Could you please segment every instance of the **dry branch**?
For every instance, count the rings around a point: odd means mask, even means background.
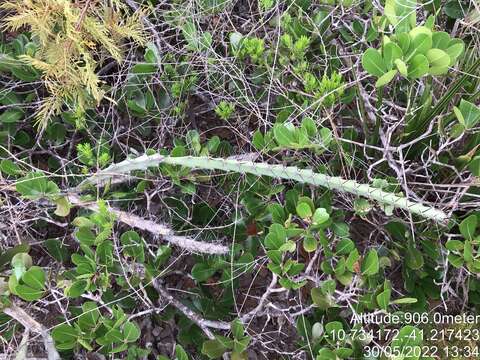
[[[228,253],[229,250],[227,246],[217,244],[198,241],[188,237],[175,235],[172,229],[166,225],[154,222],[109,206],[108,210],[115,215],[116,220],[135,228],[143,230],[162,237],[169,243],[180,247],[184,249],[195,253],[214,254],[223,254]],[[69,194],[68,199],[72,205],[83,207],[93,211],[98,212],[99,208],[97,204],[84,202],[77,195]]]
[[[58,353],[55,348],[53,339],[46,328],[41,324],[34,319],[20,307],[12,303],[10,306],[3,309],[3,312],[17,321],[26,329],[42,336],[44,341],[44,345],[48,356],[48,360],[57,360],[61,359]]]
[[[188,318],[201,328],[204,333],[211,339],[215,338],[210,328],[221,330],[230,330],[230,324],[226,322],[220,321],[215,321],[204,319],[199,315],[176,299],[162,286],[159,283],[155,278],[152,283],[157,292],[164,298],[172,305],[180,311]]]

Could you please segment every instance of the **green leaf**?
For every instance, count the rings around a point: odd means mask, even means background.
[[[286,220],[286,214],[284,208],[284,207],[277,203],[272,203],[274,204],[270,204],[267,208],[272,217],[272,221],[276,223],[283,224]]]
[[[468,166],[469,169],[474,176],[479,177],[480,177],[480,155],[475,157],[470,161],[470,162]]]
[[[191,273],[193,278],[198,281],[203,282],[207,280],[216,273],[216,269],[212,268],[209,264],[199,262],[201,263],[196,263],[193,267]]]
[[[371,75],[379,77],[383,75],[387,70],[386,66],[382,57],[379,51],[372,48],[368,48],[365,52],[362,57],[362,65],[365,70]]]
[[[419,78],[427,74],[429,70],[429,64],[428,60],[425,55],[419,54],[415,56],[414,56],[409,63],[408,72],[408,77],[412,79],[414,79]]]
[[[140,236],[137,232],[131,230],[123,233],[120,238],[120,242],[121,242],[123,246],[123,250],[125,254],[131,256],[140,262],[145,262],[144,249],[143,242]]]
[[[450,264],[456,268],[460,268],[463,264],[463,257],[457,256],[459,255],[449,254],[447,257]]]
[[[21,278],[26,271],[32,264],[32,260],[31,256],[26,253],[16,253],[11,259],[11,263],[13,270],[13,272],[17,279],[21,279]]]
[[[252,339],[248,336],[244,336],[244,337],[237,339],[236,337],[233,344],[233,346],[232,360],[239,359],[238,357],[234,357],[233,355],[236,354],[241,354],[245,352],[243,351],[246,351],[251,340]],[[241,359],[247,359],[246,357],[242,357]]]
[[[147,46],[144,57],[147,62],[155,64],[159,64],[161,60],[161,56],[159,52],[159,50],[154,43],[150,42],[145,46]]]
[[[66,196],[63,196],[56,199],[55,198],[56,209],[54,213],[58,216],[63,217],[65,217],[69,215],[71,206]]]
[[[412,348],[421,344],[423,340],[423,336],[419,330],[415,327],[410,325],[406,325],[400,330],[392,341],[390,345],[394,350],[394,348],[403,349]],[[415,354],[417,351],[415,349]]]
[[[415,11],[412,11],[412,6],[414,7],[416,3],[409,0],[386,0],[385,2],[384,13],[390,23],[395,27],[396,33],[401,33],[409,31],[410,28],[415,25],[416,21],[416,15]]]
[[[305,250],[305,251],[310,252],[316,251],[318,246],[318,243],[316,239],[312,236],[309,235],[305,237],[303,241],[303,246]]]
[[[241,33],[235,32],[233,32],[229,34],[229,37],[230,43],[233,49],[237,50],[240,46],[243,36]]]
[[[223,343],[216,339],[214,340],[208,340],[203,343],[202,348],[202,354],[206,355],[207,356],[211,359],[216,359],[220,357],[228,350]]]
[[[317,128],[315,123],[311,118],[307,117],[304,117],[300,126],[306,130],[309,137],[314,137],[317,133]]]
[[[375,249],[371,249],[367,254],[363,260],[362,262],[361,269],[362,274],[366,276],[371,276],[377,274],[379,270],[379,260],[377,252]]]
[[[295,141],[295,139],[292,132],[288,129],[282,124],[275,124],[273,128],[274,137],[279,146],[284,146],[288,147],[291,146]]]
[[[443,50],[447,49],[450,43],[451,39],[450,35],[446,32],[441,31],[437,31],[432,34],[432,47],[435,48]]]
[[[3,105],[13,105],[18,104],[22,102],[22,97],[13,91],[10,91],[6,90],[8,91],[3,91],[0,95],[0,104]],[[3,55],[0,55],[0,69],[1,67],[1,56]]]
[[[457,109],[454,106],[454,111],[460,123],[465,126],[466,129],[471,129],[475,127],[479,123],[480,119],[480,107],[479,107],[472,103],[463,99],[462,98],[459,105]]]
[[[16,184],[16,190],[23,196],[30,199],[38,199],[40,198],[58,194],[59,190],[57,186],[54,182],[48,181],[45,175],[41,172],[33,172],[28,174],[24,177],[18,180]]]
[[[387,68],[387,69],[391,69],[396,59],[400,60],[403,56],[403,54],[402,50],[396,43],[392,42],[389,42],[383,46],[383,56],[385,64]]]
[[[97,342],[102,345],[105,345],[115,343],[123,342],[123,336],[119,329],[113,328],[106,333],[103,338],[97,338]]]
[[[124,325],[123,328],[123,332],[124,342],[131,343],[129,342],[134,342],[139,338],[141,333],[139,328],[137,324],[131,321],[127,321]]]
[[[57,261],[62,263],[67,261],[70,257],[70,252],[65,244],[63,244],[60,240],[54,239],[48,239],[43,242],[49,254]]]
[[[176,360],[189,360],[189,358],[187,354],[183,348],[182,346],[177,344],[175,347],[175,350]]]
[[[384,290],[384,291],[377,295],[376,299],[378,304],[380,308],[381,309],[386,311],[388,307],[389,303],[390,305],[391,290],[392,289],[388,288]]]
[[[51,334],[56,343],[68,343],[75,342],[77,338],[79,335],[79,331],[75,328],[74,327],[67,324],[62,324],[55,326]]]
[[[328,221],[330,217],[330,216],[328,213],[325,208],[317,208],[314,213],[312,219],[313,224],[316,225],[322,224]]]
[[[22,284],[15,286],[15,291],[17,295],[21,298],[26,301],[32,301],[40,299],[43,295],[44,294],[44,290],[40,290],[26,285],[20,285]]]
[[[448,240],[445,245],[445,248],[451,251],[459,251],[463,250],[464,246],[464,242],[463,242],[459,240]]]
[[[127,107],[136,113],[141,114],[145,114],[147,110],[146,105],[146,97],[144,93],[140,91],[136,91],[133,95],[133,98],[131,98],[127,100]]]
[[[336,360],[337,358],[336,354],[331,350],[327,348],[322,348],[318,353],[317,357],[316,355],[316,360]]]
[[[296,209],[297,215],[303,219],[306,219],[311,217],[312,215],[312,210],[309,204],[304,202],[301,202],[297,204]]]
[[[74,236],[80,244],[87,246],[91,246],[95,244],[96,235],[88,228],[86,227],[80,227],[74,232]]]
[[[296,243],[290,240],[287,240],[283,245],[278,248],[281,252],[295,252],[296,248]]]
[[[188,44],[188,48],[191,50],[200,50],[199,45],[199,37],[195,23],[192,21],[188,21],[183,25],[182,30],[182,32],[184,37]]]
[[[311,291],[311,297],[314,304],[322,310],[325,310],[334,306],[334,303],[332,298],[330,294],[326,294],[321,288],[312,288]]]
[[[24,273],[22,277],[22,281],[27,285],[36,290],[41,290],[45,289],[45,285],[46,277],[44,272],[40,267],[36,266],[32,266]]]
[[[98,263],[102,265],[111,266],[113,263],[113,245],[112,241],[106,240],[101,243],[97,246],[96,253]]]
[[[450,62],[450,58],[446,52],[442,50],[438,49],[431,49],[427,51],[426,55],[429,62],[431,66],[439,67],[443,67],[448,66]]]
[[[414,270],[418,270],[422,268],[424,264],[424,259],[422,253],[412,245],[409,245],[406,252],[405,256],[405,260],[406,264],[409,268]]]
[[[338,347],[335,351],[336,356],[341,359],[350,359],[352,354],[353,354],[353,349],[345,347]]]
[[[14,176],[21,174],[22,172],[19,166],[17,165],[12,161],[8,159],[3,159],[0,163],[0,169],[4,174]]]
[[[151,74],[155,73],[158,69],[157,65],[149,63],[139,63],[132,66],[131,72],[134,74],[140,75]]]
[[[448,65],[444,66],[431,66],[429,69],[429,74],[432,75],[438,76],[447,74],[449,67]]]
[[[266,145],[264,137],[262,133],[258,130],[256,130],[254,134],[252,139],[252,143],[256,150],[260,151],[263,150]]]
[[[453,19],[461,19],[465,17],[466,13],[464,12],[465,4],[462,4],[462,2],[458,0],[453,0],[448,2],[443,6],[443,10],[447,16]]]
[[[404,61],[403,61],[400,59],[396,59],[394,62],[397,69],[402,76],[407,77],[408,75],[408,71],[407,66]]]
[[[393,79],[398,72],[399,71],[395,69],[389,71],[380,77],[378,79],[375,84],[376,87],[378,88],[384,86],[393,80]]]
[[[275,250],[279,249],[282,245],[286,243],[287,239],[287,235],[285,229],[282,225],[278,224],[272,224],[269,229],[269,232],[265,238],[265,246],[269,249]]]
[[[0,116],[0,123],[10,124],[18,122],[23,116],[23,111],[22,111],[18,109],[11,109],[4,111]]]
[[[354,202],[354,209],[356,214],[360,216],[366,216],[372,208],[373,207],[366,199],[362,198],[356,198]]]
[[[420,35],[427,35],[430,37],[432,37],[432,29],[426,26],[417,26],[413,28],[408,32],[413,41],[414,40]]]
[[[396,299],[390,302],[393,304],[401,305],[406,304],[412,304],[417,303],[418,300],[416,298],[404,297],[406,298],[402,298]]]
[[[405,33],[402,33],[397,35],[397,40],[399,45],[401,49],[403,54],[407,54],[408,51],[410,47],[411,42],[411,38],[409,34]]]
[[[450,66],[453,66],[457,59],[464,51],[465,46],[464,42],[460,39],[452,39],[449,44],[445,51],[449,56],[451,59]]]
[[[282,252],[278,250],[268,250],[267,253],[268,258],[275,264],[279,265],[281,263],[282,257]]]
[[[343,326],[341,322],[339,321],[330,321],[332,322],[328,322],[325,326],[325,332],[331,340],[332,339],[338,338],[339,333],[343,330]]]
[[[461,222],[459,226],[460,232],[463,236],[465,239],[470,241],[474,240],[476,229],[478,224],[478,220],[476,215],[470,215]]]
[[[245,331],[242,322],[238,319],[236,319],[232,322],[231,327],[232,333],[235,339],[239,339],[243,338]]]
[[[474,258],[473,257],[473,252],[472,245],[471,241],[467,240],[466,239],[464,246],[464,250],[463,254],[464,260],[468,263],[472,262]]]
[[[87,287],[88,287],[88,283],[86,280],[80,279],[75,281],[70,285],[71,286],[66,287],[64,291],[66,296],[72,298],[76,298],[80,296],[85,292]]]
[[[221,143],[221,141],[219,137],[215,135],[208,140],[207,144],[207,148],[209,153],[212,154],[216,153]]]
[[[337,244],[335,248],[335,251],[337,255],[347,255],[351,253],[355,248],[355,244],[354,243],[351,239],[345,238],[346,239],[341,239]]]
[[[318,322],[316,322],[312,327],[312,338],[315,340],[320,339],[324,333],[324,328],[322,323]]]
[[[425,55],[432,47],[432,38],[431,34],[422,33],[418,33],[413,39],[412,44],[412,52],[409,56],[409,58],[411,58],[419,54],[421,54]]]
[[[79,316],[77,324],[84,332],[88,332],[97,325],[97,322],[100,316],[100,312],[96,303],[92,301],[88,301],[82,304],[82,309],[83,313]]]

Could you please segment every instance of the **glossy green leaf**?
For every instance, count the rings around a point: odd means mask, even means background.
[[[303,248],[308,252],[313,252],[317,250],[318,244],[317,240],[312,236],[306,236],[303,241]]]
[[[403,57],[403,53],[401,48],[395,43],[394,42],[390,42],[386,44],[385,44],[383,48],[383,56],[386,68],[390,70],[395,61],[395,60],[400,59]]]
[[[365,70],[371,75],[379,77],[383,75],[387,70],[386,66],[382,57],[379,51],[372,48],[368,48],[365,52],[362,57],[362,65]]]
[[[414,56],[409,63],[408,72],[408,77],[412,79],[416,79],[421,77],[425,75],[429,72],[429,64],[428,60],[425,55],[420,54],[415,56]]]
[[[312,210],[309,204],[304,202],[300,202],[299,204],[298,202],[296,209],[297,215],[303,219],[304,219],[308,218],[312,216]]]
[[[24,273],[22,277],[22,281],[27,285],[34,289],[38,290],[42,290],[46,288],[45,287],[46,277],[44,272],[40,267],[36,266],[32,266]]]
[[[376,88],[381,87],[386,85],[391,81],[392,81],[395,76],[398,72],[396,69],[386,72],[385,74],[378,78],[378,79],[375,84]]]
[[[448,66],[450,62],[450,58],[446,52],[442,50],[438,49],[431,49],[427,51],[426,55],[429,62],[430,66],[443,67]]]
[[[364,258],[362,262],[361,269],[362,274],[366,276],[371,276],[377,274],[379,270],[379,260],[377,252],[375,249],[371,249]]]

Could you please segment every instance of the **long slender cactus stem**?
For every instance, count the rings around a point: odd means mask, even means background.
[[[85,180],[82,184],[101,184],[107,182],[120,175],[124,175],[136,170],[145,170],[150,167],[154,167],[164,163],[192,168],[211,170],[218,170],[242,173],[248,173],[260,176],[266,176],[296,181],[322,187],[341,192],[349,193],[405,210],[411,213],[439,222],[444,222],[448,218],[445,212],[435,208],[411,201],[395,194],[355,181],[313,172],[307,169],[301,169],[292,166],[274,165],[256,162],[204,157],[172,157],[156,155],[144,155],[134,159],[128,159],[113,165]]]

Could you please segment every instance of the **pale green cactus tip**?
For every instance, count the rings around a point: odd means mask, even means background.
[[[152,155],[143,155],[134,159],[128,159],[113,165],[85,180],[82,184],[101,184],[119,175],[124,175],[136,170],[145,170],[150,167],[155,167],[162,163],[208,170],[218,170],[242,173],[249,173],[255,175],[286,179],[323,187],[340,192],[349,193],[405,210],[413,214],[442,223],[448,220],[447,214],[441,210],[409,200],[408,199],[366,184],[362,184],[355,181],[313,172],[307,169],[300,169],[296,167],[279,165],[273,165],[266,163],[228,159],[186,156],[182,157],[172,157],[156,154]]]

